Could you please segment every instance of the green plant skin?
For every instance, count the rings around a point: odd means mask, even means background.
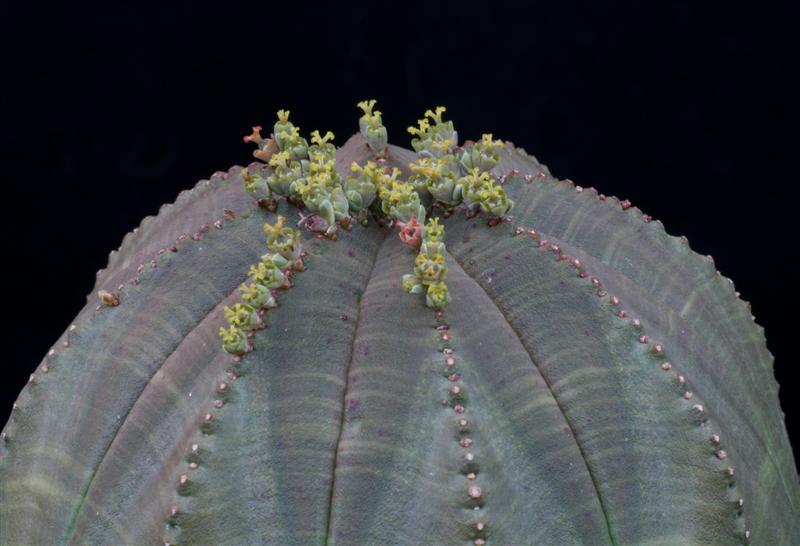
[[[0,544],[478,544],[739,544],[748,530],[752,544],[800,544],[800,486],[778,401],[771,356],[748,306],[709,261],[634,208],[555,178],[531,156],[508,143],[494,169],[514,205],[511,222],[488,226],[485,217],[456,213],[444,220],[450,302],[439,315],[425,305],[425,296],[405,294],[399,283],[413,266],[414,254],[391,230],[374,222],[338,231],[336,242],[302,229],[306,269],[293,275],[252,341],[254,349],[238,362],[222,349],[217,331],[224,322],[223,307],[236,304],[249,267],[265,253],[263,225],[283,214],[291,227],[301,220],[297,210],[282,199],[273,213],[261,207],[243,189],[240,167],[202,182],[149,219],[111,255],[86,305],[55,345],[20,395],[0,445]],[[337,152],[337,169],[342,179],[374,156],[358,134]],[[415,153],[389,145],[386,164],[406,170]],[[98,307],[97,290],[119,293],[119,305]]]

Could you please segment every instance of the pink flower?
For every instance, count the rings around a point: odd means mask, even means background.
[[[407,224],[399,221],[397,223],[400,228],[399,236],[404,244],[414,249],[418,249],[421,244],[423,225],[418,222],[416,217],[412,217]]]

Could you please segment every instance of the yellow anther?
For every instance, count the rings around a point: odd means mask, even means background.
[[[269,160],[269,166],[274,167],[287,167],[290,159],[289,153],[285,151],[277,152],[272,155]]]
[[[430,147],[436,151],[443,152],[448,151],[450,147],[454,145],[454,141],[451,139],[443,139],[443,140],[430,143]]]
[[[279,121],[284,122],[288,122],[290,111],[286,110],[278,110],[277,114]]]
[[[274,226],[269,224],[265,223],[263,227],[264,232],[270,236],[270,237],[279,235],[285,221],[286,217],[279,215],[276,222]]]
[[[482,140],[478,143],[483,148],[491,152],[497,149],[504,147],[504,143],[501,139],[496,140],[492,140],[493,134],[482,134]]]
[[[311,140],[312,142],[321,146],[325,144],[330,140],[333,140],[334,134],[329,130],[322,138],[319,132],[320,131],[316,130],[311,133]]]
[[[425,136],[425,135],[430,127],[430,124],[426,117],[417,121],[420,128],[410,127],[406,130],[411,134],[415,134],[421,137]]]
[[[376,103],[376,99],[372,99],[367,101],[368,100],[360,101],[357,106],[364,111],[365,116],[370,117],[372,116],[372,109]]]
[[[235,327],[231,326],[229,330],[223,327],[220,327],[219,333],[225,343],[231,343],[237,340],[239,334],[239,330]]]
[[[425,116],[429,117],[435,121],[438,124],[442,123],[441,115],[446,111],[446,108],[442,106],[437,106],[435,109],[435,113],[428,109],[425,113]]]

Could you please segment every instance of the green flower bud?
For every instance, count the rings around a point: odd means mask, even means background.
[[[513,205],[513,201],[507,198],[507,196],[503,188],[499,186],[494,186],[491,191],[481,193],[481,198],[479,201],[481,208],[487,212],[490,216],[497,217],[507,214],[511,209]]]
[[[477,167],[473,167],[470,172],[465,176],[458,180],[463,189],[464,197],[469,201],[473,203],[480,201],[481,192],[485,191],[489,191],[493,188],[493,183],[488,172],[481,172]]]
[[[388,134],[385,126],[382,125],[378,126],[370,126],[361,132],[370,148],[372,150],[379,155],[383,155],[388,145]]]
[[[332,190],[330,199],[332,204],[335,217],[336,220],[341,220],[349,218],[349,202],[345,193],[341,186],[337,186]]]
[[[300,232],[289,227],[284,227],[284,223],[286,219],[284,216],[278,216],[277,221],[274,226],[267,224],[264,225],[264,230],[267,235],[267,246],[271,251],[280,255],[290,262],[297,260],[300,256],[301,250],[301,236]]]
[[[247,330],[261,322],[261,320],[255,308],[248,304],[237,303],[232,308],[227,306],[223,307],[224,315],[230,326],[238,328],[242,330]]]
[[[405,274],[402,278],[402,284],[403,290],[409,293],[414,294],[421,293],[423,289],[423,286],[419,279],[416,275],[410,274]]]
[[[504,146],[503,140],[492,140],[492,134],[483,134],[481,140],[475,143],[462,152],[460,159],[461,165],[468,171],[477,167],[480,171],[489,171],[496,165],[499,160],[499,152]]]
[[[249,305],[256,309],[264,307],[275,307],[275,301],[269,289],[263,284],[254,282],[250,284],[241,284],[240,289],[243,293],[242,299]]]
[[[413,174],[409,179],[419,193],[421,188],[430,193],[433,198],[450,206],[457,205],[459,201],[453,201],[456,194],[457,174],[458,166],[453,155],[448,155],[438,158],[430,158],[422,157],[408,165]],[[460,190],[457,195],[460,201]]]
[[[420,247],[420,254],[435,255],[444,255],[446,249],[444,243],[442,242],[423,241]]]
[[[263,286],[269,289],[279,288],[285,284],[285,275],[279,266],[274,263],[273,258],[274,254],[267,254],[262,257],[262,261],[250,268],[248,274],[252,282]]]
[[[249,350],[247,339],[245,332],[239,328],[232,326],[228,329],[220,327],[219,333],[222,339],[223,348],[226,352],[238,355],[241,355]]]
[[[302,167],[300,162],[291,160],[288,152],[282,151],[272,155],[269,161],[269,165],[273,168],[273,172],[267,177],[267,183],[272,191],[280,195],[286,196],[293,195],[293,183],[297,180],[303,177]]]
[[[367,101],[362,101],[358,103],[358,107],[362,109],[364,114],[359,120],[359,124],[360,132],[370,148],[378,155],[384,155],[388,144],[388,137],[386,128],[382,125],[381,112],[373,109],[376,103],[375,99]]]
[[[426,224],[423,233],[423,240],[426,242],[443,242],[444,238],[444,226],[440,224],[438,218],[430,218]]]
[[[374,184],[370,181],[359,180],[349,176],[345,184],[345,194],[353,210],[360,212],[367,209],[374,201],[376,197],[376,189]]]
[[[320,136],[320,132],[316,130],[311,133],[311,140],[313,144],[308,149],[308,156],[313,161],[318,161],[326,159],[334,159],[336,154],[336,148],[332,141],[335,135],[329,130],[324,136]]]
[[[291,160],[300,160],[308,157],[308,144],[305,138],[301,137],[298,135],[294,135],[287,143],[285,150],[288,153]]]
[[[445,258],[443,254],[426,254],[420,251],[415,260],[414,274],[418,277],[421,283],[426,285],[431,283],[443,281],[446,276],[448,270],[445,264]]]
[[[289,135],[295,132],[296,130],[295,126],[289,120],[290,111],[286,110],[280,110],[277,112],[278,120],[274,125],[273,132],[280,150],[282,151],[285,149],[286,143],[282,135]]]
[[[444,122],[441,117],[446,108],[440,106],[435,109],[435,113],[430,110],[425,112],[425,117],[418,121],[420,128],[409,127],[408,132],[418,136],[412,139],[412,146],[420,156],[433,158],[440,157],[451,153],[453,147],[457,145],[458,139],[456,131],[454,129],[452,121]],[[435,125],[430,125],[432,120]]]
[[[442,309],[450,300],[449,292],[447,286],[444,282],[429,284],[426,296],[426,302],[427,306],[436,309]]]
[[[420,202],[420,197],[411,184],[403,182],[392,181],[391,189],[386,189],[380,193],[382,201],[381,206],[384,213],[404,223],[410,222],[411,218],[416,217],[420,223],[424,222],[426,214],[425,209]]]
[[[268,200],[272,197],[270,188],[265,179],[256,174],[250,174],[247,169],[244,169],[240,172],[245,183],[245,190],[248,192],[253,194],[256,199],[264,199]]]
[[[299,129],[288,120],[289,116],[289,111],[281,110],[277,113],[279,119],[274,126],[274,132],[275,140],[281,152],[285,152],[291,160],[299,160],[307,157],[308,143],[299,133]]]

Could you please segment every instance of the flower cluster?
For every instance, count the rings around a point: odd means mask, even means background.
[[[499,160],[499,155],[498,151],[504,148],[504,144],[502,140],[492,140],[492,134],[483,134],[482,139],[463,151],[459,158],[460,164],[468,171],[474,168],[488,172],[496,165]]]
[[[335,167],[336,148],[331,141],[334,137],[333,133],[329,131],[322,137],[318,131],[313,131],[312,136],[312,145],[308,149],[309,160],[302,162],[304,176],[294,182],[294,189],[309,209],[317,213],[324,222],[323,227],[328,234],[336,230],[336,221],[349,221],[349,203],[341,183],[340,177]]]
[[[409,180],[420,195],[429,195],[446,208],[457,207],[466,197],[469,211],[476,212],[482,210],[492,217],[502,216],[509,211],[513,203],[507,197],[503,188],[494,184],[489,173],[499,160],[498,150],[505,146],[501,140],[493,140],[491,134],[484,134],[480,141],[463,148],[457,146],[457,134],[451,121],[443,121],[442,116],[446,109],[440,106],[433,111],[427,110],[424,118],[418,121],[418,127],[409,127],[408,131],[413,135],[412,145],[417,152],[417,159],[408,166],[413,173]],[[468,192],[468,187],[474,191]]]
[[[311,145],[300,135],[299,130],[289,119],[289,111],[280,109],[272,138],[268,140],[274,143],[270,154],[255,154],[268,163],[269,173],[265,179],[244,169],[245,189],[259,199],[271,199],[274,194],[300,200],[321,219],[321,228],[327,235],[335,231],[337,221],[349,222],[349,204],[338,173],[335,167],[336,148],[332,141],[335,136],[329,130],[323,137],[317,130],[311,133]],[[254,128],[253,135],[245,137],[245,141],[258,143],[261,151],[264,141],[260,134],[260,128]]]
[[[426,289],[426,305],[432,308],[439,309],[445,306],[450,300],[449,294],[445,279],[448,270],[446,266],[444,236],[444,226],[440,225],[437,218],[430,218],[422,230],[422,242],[416,258],[413,273],[404,275],[402,279],[403,290],[416,295]]]
[[[308,143],[299,133],[299,128],[294,125],[289,119],[290,112],[287,110],[281,110],[277,112],[278,120],[274,125],[274,139],[279,149],[287,154],[290,160],[298,160],[306,158],[308,153]]]
[[[345,193],[352,209],[358,213],[360,223],[366,223],[367,215],[367,210],[375,201],[378,194],[391,187],[392,183],[397,181],[400,171],[397,167],[391,170],[369,160],[364,167],[355,162],[351,164],[352,175],[348,176],[344,184]]]
[[[409,180],[419,192],[428,193],[435,199],[449,208],[458,205],[462,200],[462,190],[458,180],[459,166],[453,154],[447,154],[441,157],[418,157],[416,161],[409,164],[409,168],[413,174]]]
[[[503,216],[513,207],[513,201],[508,198],[503,188],[495,184],[488,172],[482,171],[477,167],[473,167],[468,174],[460,179],[459,183],[463,189],[464,196],[468,202],[468,210],[475,212],[482,210],[493,217]]]
[[[254,152],[254,156],[267,163],[270,168],[266,180],[257,174],[251,174],[247,169],[243,170],[242,175],[245,182],[245,189],[259,199],[271,199],[273,193],[283,196],[296,195],[295,181],[304,176],[303,162],[307,162],[309,146],[306,139],[299,135],[299,129],[289,119],[290,112],[286,110],[281,110],[277,112],[278,119],[273,128],[273,132],[270,138],[265,139],[260,135],[261,127],[253,127],[253,134],[244,137],[244,142],[255,142],[259,148]]]
[[[275,225],[264,224],[264,230],[267,234],[267,246],[270,252],[262,256],[260,262],[251,266],[248,275],[248,281],[240,286],[242,301],[233,305],[224,307],[224,315],[229,328],[221,327],[219,333],[222,339],[223,349],[232,354],[241,355],[251,350],[250,338],[254,331],[264,326],[262,317],[265,312],[277,305],[273,290],[289,287],[287,268],[302,270],[300,232],[283,225],[286,218],[279,216]]]
[[[422,157],[440,157],[448,153],[457,145],[458,137],[453,125],[452,121],[442,121],[442,115],[447,109],[442,106],[437,106],[434,111],[427,110],[423,118],[418,121],[418,127],[409,127],[408,132],[415,136],[412,140],[412,148]]]
[[[382,122],[381,116],[381,112],[373,109],[377,101],[373,99],[359,102],[357,106],[365,112],[359,120],[360,132],[373,152],[378,156],[385,157],[388,140],[387,131]]]
[[[407,180],[400,179],[400,169],[387,167],[387,133],[374,99],[357,103],[363,114],[359,120],[360,131],[368,146],[378,156],[364,165],[352,162],[350,175],[343,181],[336,169],[336,149],[331,131],[322,136],[317,130],[311,134],[311,146],[300,134],[299,130],[289,119],[289,111],[280,110],[270,139],[261,138],[259,126],[244,141],[256,143],[259,148],[254,155],[268,163],[267,175],[262,177],[245,169],[242,173],[246,190],[262,200],[273,200],[273,195],[284,196],[292,203],[302,203],[315,214],[314,222],[305,222],[309,228],[332,236],[338,224],[349,226],[351,208],[362,224],[366,224],[370,210],[377,215],[383,214],[399,228],[399,236],[404,244],[418,251],[413,272],[404,276],[402,283],[405,290],[412,293],[426,292],[427,306],[439,309],[450,301],[445,279],[447,271],[443,235],[444,229],[435,218],[426,222],[431,203],[449,210],[464,203],[469,214],[485,213],[496,221],[510,211],[513,203],[490,173],[499,161],[499,152],[505,145],[502,140],[494,140],[491,134],[484,134],[480,141],[458,146],[458,136],[452,121],[443,120],[444,107],[427,110],[417,126],[408,128],[417,157],[409,166],[411,174]],[[230,311],[234,321],[222,337],[230,347],[240,347],[243,342],[237,331],[247,322],[247,305],[252,309],[274,306],[269,286],[280,286],[282,270],[292,267],[303,268],[299,256],[299,233],[283,225],[283,217],[274,226],[265,226],[271,253],[260,265],[251,267],[252,284],[246,288],[244,302]]]
[[[426,210],[421,201],[419,194],[411,183],[396,179],[396,174],[389,183],[378,189],[378,194],[381,200],[381,208],[383,213],[403,224],[408,223],[414,218],[419,222],[424,222],[426,215]]]

